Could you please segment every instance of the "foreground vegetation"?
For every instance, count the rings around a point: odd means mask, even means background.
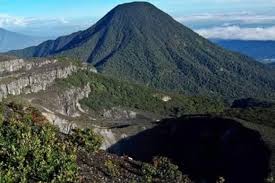
[[[178,166],[174,165],[169,159],[162,157],[157,157],[153,159],[152,163],[137,162],[129,158],[115,156],[99,150],[102,142],[102,137],[98,136],[92,129],[74,129],[70,135],[62,134],[45,119],[38,110],[34,108],[13,103],[1,104],[0,127],[0,182],[89,182],[93,181],[102,182],[118,182],[121,180],[126,180],[123,182],[143,182],[147,183],[158,182],[167,182],[190,183],[192,182],[189,177],[179,170]],[[224,178],[220,178],[217,182],[224,182]]]
[[[102,138],[94,133],[92,129],[83,129],[85,130],[76,129],[69,135],[62,134],[43,117],[39,111],[32,107],[24,107],[20,104],[10,103],[6,105],[1,104],[0,141],[0,182],[10,183],[23,182],[55,182],[59,183],[68,182],[91,182],[86,177],[92,177],[96,178],[100,177],[103,171],[105,178],[107,175],[107,180],[116,180],[124,176],[129,176],[130,172],[127,172],[123,167],[127,162],[122,158],[109,155],[105,153],[97,154],[102,142]],[[142,181],[150,183],[156,180],[171,181],[175,178],[181,182],[188,183],[184,180],[189,180],[187,176],[183,176],[176,165],[173,165],[167,158],[159,158],[154,160],[154,164],[150,164],[131,161],[139,165],[135,168],[139,173],[132,180],[136,182]],[[93,158],[93,162],[88,167],[92,167],[102,166],[103,170],[97,170],[87,173],[81,168],[87,166],[86,162],[91,161]],[[81,163],[79,159],[83,157],[83,151],[86,157],[92,157],[92,158],[84,159],[85,163]],[[100,161],[100,157],[104,159],[104,161]]]
[[[147,182],[149,183],[154,182],[165,183],[168,181],[171,183],[189,183],[193,182],[188,178],[188,176],[182,174],[182,173],[179,169],[179,167],[171,163],[171,162],[168,158],[162,157],[155,157],[152,164],[144,163],[142,167],[143,177],[143,182]]]
[[[58,129],[48,123],[46,119],[42,116],[40,112],[31,107],[24,107],[19,104],[11,103],[6,105],[1,104],[0,123],[0,182],[76,182],[79,180],[77,163],[76,162],[78,148],[83,148],[90,152],[98,151],[101,143],[101,138],[89,130],[75,130],[70,136],[65,136],[59,133]]]
[[[22,106],[13,104],[8,105],[10,106],[2,106],[0,129],[0,152],[1,156],[0,167],[0,176],[1,174],[0,182],[28,182],[32,181],[37,182],[41,181],[44,182],[72,182],[76,180],[77,176],[76,153],[76,149],[68,142],[59,141],[57,130],[52,126],[46,123],[46,121],[39,113],[39,112],[32,108],[28,108],[24,110]],[[7,117],[3,118],[6,112]]]

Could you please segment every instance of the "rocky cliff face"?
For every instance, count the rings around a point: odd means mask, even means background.
[[[104,141],[101,148],[105,150],[120,140],[144,130],[145,126],[138,118],[140,114],[134,111],[118,107],[114,107],[110,109],[106,109],[96,114],[82,108],[79,102],[90,94],[92,89],[89,83],[79,87],[74,87],[70,86],[64,87],[60,86],[54,81],[57,79],[65,79],[76,71],[83,70],[96,73],[97,72],[95,68],[88,64],[84,64],[81,66],[76,66],[68,62],[63,62],[53,59],[43,59],[28,61],[21,59],[9,57],[0,57],[0,100],[2,100],[10,95],[15,95],[26,100],[41,111],[44,116],[53,124],[59,128],[61,132],[66,134],[70,133],[72,129],[77,127],[82,128],[93,128],[96,132],[104,137]],[[141,119],[145,121],[149,119]]]
[[[85,86],[77,88],[66,88],[62,89],[54,87],[53,85],[56,79],[63,79],[80,69],[86,69],[90,68],[86,64],[82,67],[78,67],[69,62],[61,62],[55,59],[39,59],[28,61],[11,57],[0,57],[0,101],[6,98],[10,95],[24,95],[24,97],[34,105],[38,104],[45,117],[53,124],[59,128],[62,133],[70,133],[71,129],[77,126],[67,118],[73,117],[77,117],[81,115],[80,112],[85,112],[81,107],[79,103],[80,100],[88,96],[91,91],[89,83]],[[37,100],[42,101],[42,103],[38,103]]]
[[[45,65],[52,64],[57,62],[57,60],[39,59],[40,60],[31,61],[27,61],[23,59],[15,58],[4,57],[0,57],[0,74],[3,75],[3,74],[7,75],[8,73],[12,73],[18,71],[27,71],[35,67],[38,68],[39,68]]]
[[[47,60],[27,62],[22,59],[16,59],[10,60],[0,62],[0,74],[6,75],[0,78],[0,100],[2,100],[9,95],[18,95],[22,94],[35,93],[39,91],[44,90],[54,82],[54,80],[68,77],[71,74],[78,69],[74,65],[67,63],[60,63],[56,60]]]
[[[23,59],[12,59],[14,60],[9,60],[1,61],[0,64],[0,72],[1,74],[7,72],[12,72],[17,71],[21,69],[26,65]]]
[[[116,120],[135,119],[137,115],[138,114],[134,111],[122,109],[118,107],[114,107],[112,108],[107,110],[106,108],[104,111],[103,116],[104,118]]]
[[[49,110],[44,110],[46,111],[42,112],[42,115],[45,116],[48,121],[57,127],[60,131],[61,132],[65,134],[70,134],[72,129],[76,128],[78,126],[75,123],[71,122],[68,120],[60,116],[54,112]]]
[[[79,88],[73,88],[66,90],[60,94],[58,96],[56,100],[57,105],[61,106],[59,110],[58,108],[58,112],[63,115],[74,117],[80,116],[79,111],[81,112],[85,112],[81,107],[81,106],[79,103],[79,101],[85,98],[87,98],[91,91],[91,90],[89,82],[86,86]]]

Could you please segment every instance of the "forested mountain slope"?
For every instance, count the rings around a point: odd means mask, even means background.
[[[68,57],[73,57],[85,62],[93,64],[101,73],[123,80],[127,80],[148,85],[155,88],[183,93],[204,95],[219,96],[230,99],[234,98],[251,97],[260,97],[267,98],[274,97],[275,89],[275,75],[274,71],[246,56],[227,51],[217,46],[176,21],[171,17],[154,6],[148,3],[138,2],[118,5],[92,27],[84,31],[77,32],[68,36],[61,37],[53,41],[47,41],[36,47],[32,47],[22,50],[9,52],[9,54],[26,57],[42,57],[60,55],[64,55]]]

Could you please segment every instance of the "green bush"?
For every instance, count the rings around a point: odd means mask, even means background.
[[[119,174],[118,165],[116,163],[109,159],[110,160],[106,160],[104,164],[107,170],[107,172],[110,176],[114,177],[119,176],[120,172]]]
[[[5,111],[5,119],[2,118],[0,125],[0,182],[73,182],[77,181],[78,173],[77,174],[76,154],[76,150],[70,143],[61,141],[58,135],[57,129],[48,124],[39,123],[37,116],[38,112],[29,108],[23,111],[23,106],[12,104],[2,110]]]
[[[72,132],[72,141],[76,146],[81,147],[82,147],[89,152],[94,152],[98,151],[102,144],[103,138],[94,132],[93,129],[74,129]]]
[[[156,157],[153,159],[153,163],[152,165],[150,164],[144,163],[142,167],[143,179],[143,181],[147,183],[156,182],[162,182],[187,183],[191,183],[191,181],[187,176],[183,175],[176,165],[172,164],[170,160],[168,158],[162,157]]]
[[[266,108],[260,107],[251,107],[247,108],[233,108],[225,110],[221,115],[233,117],[245,120],[250,122],[267,126],[274,128],[275,128],[275,107]]]

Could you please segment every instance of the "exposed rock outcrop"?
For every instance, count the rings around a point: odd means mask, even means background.
[[[26,62],[21,59],[16,59],[18,60],[13,60],[0,62],[0,73],[20,71],[19,73],[12,73],[8,74],[4,77],[1,78],[0,83],[0,100],[7,97],[9,95],[17,95],[24,94],[35,93],[39,91],[44,90],[54,82],[54,80],[59,79],[66,78],[70,75],[77,70],[76,66],[66,63],[59,63],[55,60],[48,60],[36,62],[35,61],[31,62]],[[10,67],[9,65],[10,62]]]
[[[81,106],[79,103],[79,101],[83,99],[88,97],[91,91],[90,85],[89,82],[86,86],[79,88],[73,88],[66,90],[59,95],[58,96],[56,101],[57,103],[60,107],[60,109],[58,109],[58,112],[62,114],[67,116],[76,117],[80,115],[78,112],[85,112],[81,107]]]
[[[107,110],[105,109],[103,113],[103,117],[109,119],[117,120],[126,119],[135,119],[137,115],[137,113],[133,111],[129,110],[122,109],[117,107],[113,107],[112,109]]]
[[[69,134],[70,133],[72,129],[76,128],[78,126],[75,123],[71,122],[70,122],[64,118],[61,117],[54,113],[55,112],[49,111],[45,111],[47,112],[42,112],[42,115],[45,116],[48,121],[57,127],[60,131],[61,132],[65,134]]]
[[[76,71],[88,71],[96,73],[97,71],[93,66],[86,64],[76,66],[68,62],[61,62],[57,60],[50,60],[44,59],[28,61],[21,59],[7,57],[0,59],[0,101],[10,95],[19,95],[28,101],[39,109],[49,122],[58,127],[61,132],[65,134],[69,134],[73,128],[93,128],[95,132],[104,138],[101,149],[107,149],[119,141],[125,138],[141,131],[145,128],[143,124],[133,124],[134,119],[138,121],[139,116],[138,112],[118,107],[114,107],[110,109],[106,109],[100,112],[100,114],[95,114],[97,118],[103,118],[98,121],[109,121],[104,126],[102,123],[98,124],[94,121],[94,113],[90,113],[82,108],[79,102],[83,99],[88,97],[92,89],[89,83],[80,87],[67,86],[62,88],[59,84],[55,84],[55,79],[64,79]],[[86,125],[81,125],[82,122]]]
[[[121,139],[118,139],[111,129],[102,128],[95,126],[94,128],[94,132],[102,136],[103,138],[103,142],[100,149],[105,150],[109,148]]]
[[[23,59],[13,58],[15,59],[9,59],[5,58],[7,59],[0,60],[0,72],[1,76],[3,74],[12,73],[18,71],[27,71],[35,67],[38,68],[48,64],[52,64],[57,62],[58,61],[54,59],[52,60],[43,59],[32,61],[26,61]]]
[[[21,69],[25,66],[26,66],[26,64],[24,60],[22,59],[12,59],[14,60],[10,60],[0,61],[0,74],[7,72],[12,72],[17,71]]]

